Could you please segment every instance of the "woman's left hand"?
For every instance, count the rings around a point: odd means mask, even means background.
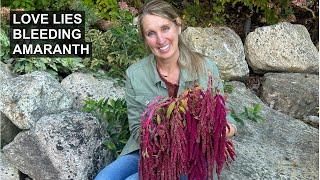
[[[226,135],[227,137],[231,137],[234,136],[237,131],[236,127],[234,127],[236,126],[232,124],[228,122],[227,122],[229,127],[230,128],[226,127]]]

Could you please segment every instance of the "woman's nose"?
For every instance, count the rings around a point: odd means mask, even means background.
[[[162,44],[164,43],[165,39],[162,33],[159,33],[157,36],[157,43],[161,45]]]

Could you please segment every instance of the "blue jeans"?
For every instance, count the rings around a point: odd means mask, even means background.
[[[98,174],[95,178],[95,180],[139,180],[138,168],[139,164],[140,154],[139,156],[139,151],[135,151],[131,153],[123,156],[121,156],[113,162],[107,166],[101,171]],[[180,177],[180,180],[187,180],[187,176],[184,175]]]
[[[139,178],[138,172],[139,158],[140,158],[139,151],[135,151],[131,153],[123,156],[121,156],[113,162],[107,166],[101,171],[98,174],[95,178],[95,180],[138,180]]]

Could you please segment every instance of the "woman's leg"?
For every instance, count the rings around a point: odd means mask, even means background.
[[[110,164],[106,166],[103,170],[99,172],[97,176],[96,175],[95,180],[123,180],[127,178],[129,176],[138,172],[139,156],[139,151],[136,151],[131,153],[120,157]]]
[[[136,173],[131,175],[124,180],[139,180],[139,176],[138,172]]]

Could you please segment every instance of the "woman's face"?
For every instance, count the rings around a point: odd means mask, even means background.
[[[161,16],[149,15],[145,15],[142,20],[143,30],[143,35],[145,39],[145,42],[148,46],[157,59],[160,60],[178,59],[179,55],[178,40],[178,35],[179,35],[181,31],[181,27],[177,25],[173,22],[165,18],[159,17]]]

